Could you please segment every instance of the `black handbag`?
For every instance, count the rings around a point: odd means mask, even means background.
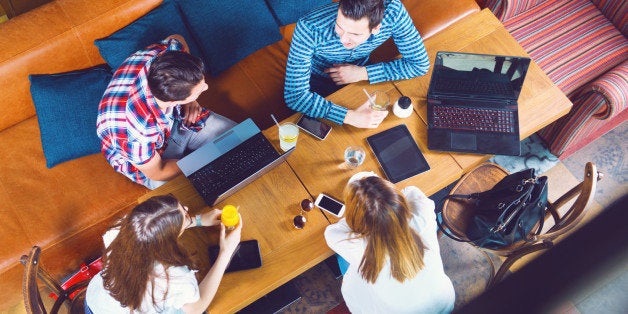
[[[497,183],[493,188],[487,191],[465,195],[455,194],[449,195],[445,198],[454,199],[472,200],[475,213],[467,229],[466,235],[469,241],[462,240],[446,231],[439,221],[439,228],[448,236],[458,241],[471,242],[480,247],[491,249],[498,249],[521,240],[529,241],[533,229],[538,223],[538,228],[534,234],[539,235],[542,229],[547,205],[548,184],[546,176],[534,177],[534,169],[527,169],[516,173],[510,174]]]

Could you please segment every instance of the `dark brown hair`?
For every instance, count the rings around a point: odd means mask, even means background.
[[[132,310],[139,309],[142,303],[149,282],[154,282],[154,265],[159,262],[166,270],[172,266],[193,266],[188,254],[178,241],[184,218],[178,207],[179,203],[175,197],[169,195],[152,197],[136,206],[128,215],[123,218],[114,226],[119,228],[119,234],[106,249],[103,256],[104,268],[102,274],[105,289],[124,306]],[[153,294],[153,304],[157,303]],[[150,287],[156,287],[152,283]]]
[[[158,99],[164,101],[180,101],[185,99],[190,96],[192,89],[204,79],[204,65],[201,59],[184,52],[178,51],[166,51],[155,59],[150,66],[147,78],[148,84],[152,94]]]
[[[340,10],[344,16],[356,21],[361,19],[367,17],[369,21],[369,29],[373,29],[379,25],[382,22],[384,13],[384,4],[383,0],[340,0],[339,3]]]

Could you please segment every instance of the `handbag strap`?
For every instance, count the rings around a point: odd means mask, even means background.
[[[440,220],[439,222],[438,215],[438,213],[441,213],[441,220],[442,218],[442,211],[437,211],[437,215],[436,222],[439,230],[444,234],[450,238],[456,241],[461,242],[472,242],[469,240],[464,240],[450,233],[447,229],[446,223],[445,223],[443,219],[442,224]]]

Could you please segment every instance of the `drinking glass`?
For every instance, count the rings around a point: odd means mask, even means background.
[[[279,128],[279,132],[280,146],[283,151],[287,151],[292,148],[296,146],[297,140],[299,133],[299,129],[294,123],[286,122],[281,124]]]
[[[377,90],[372,93],[371,93],[369,98],[370,106],[371,110],[383,111],[387,110],[387,109],[390,104],[390,98],[388,94],[386,92]]]
[[[350,146],[345,149],[344,156],[345,162],[349,167],[354,168],[360,166],[363,162],[365,158],[366,154],[363,148],[359,146]]]

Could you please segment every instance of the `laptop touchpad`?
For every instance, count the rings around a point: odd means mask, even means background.
[[[451,147],[454,149],[472,150],[476,150],[477,148],[476,137],[474,134],[470,134],[452,133],[451,136]]]

